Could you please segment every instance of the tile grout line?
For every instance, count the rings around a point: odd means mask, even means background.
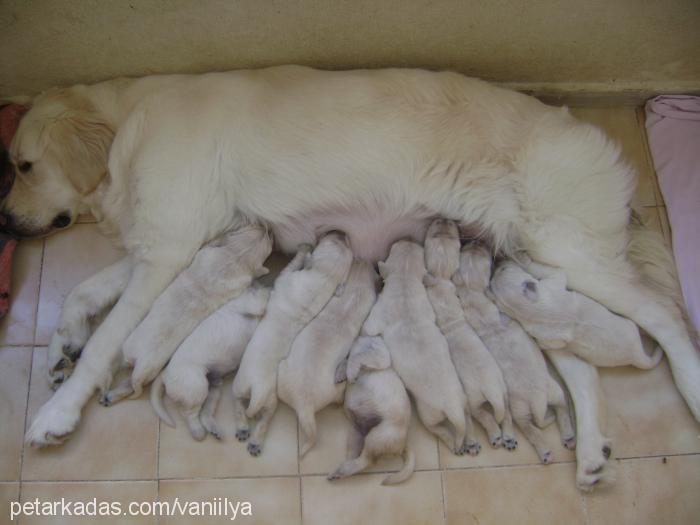
[[[441,469],[439,472],[440,474],[441,491],[442,499],[443,521],[444,525],[447,525],[447,508],[446,504],[447,502],[445,477],[446,471]]]
[[[24,480],[23,470],[24,464],[24,458],[26,446],[25,438],[29,422],[28,411],[29,413],[29,404],[34,363],[37,328],[38,324],[38,313],[41,294],[42,281],[45,255],[46,251],[46,240],[43,238],[42,243],[39,269],[38,284],[36,294],[36,299],[33,336],[32,339],[30,364],[27,387],[24,423],[22,438],[22,447],[20,455],[20,468],[19,477],[18,500],[22,503],[22,499]]]

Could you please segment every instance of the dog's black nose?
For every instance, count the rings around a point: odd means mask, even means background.
[[[64,228],[71,224],[71,218],[68,214],[62,213],[57,216],[52,222],[52,226],[56,228]]]

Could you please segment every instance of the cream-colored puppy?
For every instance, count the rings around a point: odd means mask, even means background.
[[[379,262],[379,270],[384,282],[383,289],[363,328],[367,336],[382,336],[390,352],[393,366],[409,391],[414,396],[419,417],[427,428],[445,442],[449,449],[460,455],[465,452],[466,423],[465,419],[466,397],[452,361],[446,340],[435,323],[435,316],[423,284],[426,273],[423,247],[410,241],[398,241],[392,246],[386,262]]]
[[[486,429],[491,446],[498,447],[502,445],[501,430],[499,425],[503,420],[505,412],[507,391],[501,371],[494,358],[471,326],[466,322],[452,277],[459,270],[460,244],[458,228],[454,221],[438,219],[429,226],[425,242],[425,256],[428,273],[424,281],[428,295],[437,319],[437,324],[447,341],[451,357],[466,394],[470,414],[465,415],[469,419],[472,415]],[[479,445],[474,438],[470,438],[468,425],[466,448],[468,453],[478,453]],[[487,408],[490,403],[492,411]]]
[[[516,446],[512,425],[513,420],[536,450],[541,461],[546,464],[553,460],[552,453],[540,429],[552,422],[547,416],[548,405],[554,408],[564,446],[572,449],[575,445],[575,436],[564,392],[559,384],[548,372],[546,363],[541,351],[518,323],[500,312],[496,306],[485,294],[491,277],[491,256],[484,247],[466,245],[461,253],[460,267],[455,279],[465,316],[495,358],[503,374],[507,388],[509,409],[503,421],[503,441],[508,449]]]
[[[348,439],[348,459],[327,477],[330,481],[353,475],[369,467],[381,455],[404,455],[404,464],[399,472],[388,475],[381,484],[388,485],[403,482],[411,476],[415,468],[415,457],[413,452],[406,447],[407,436],[411,415],[410,401],[403,383],[391,366],[391,357],[381,337],[360,336],[352,347],[347,362],[347,387],[344,406],[346,414],[352,424]]]
[[[202,440],[208,432],[221,440],[221,434],[215,422],[214,415],[221,393],[221,379],[238,368],[244,351],[265,311],[270,292],[269,288],[253,285],[236,298],[220,308],[199,324],[192,334],[187,337],[179,347],[164,370],[154,381],[151,388],[151,402],[156,413],[170,426],[176,426],[163,403],[163,391],[180,406],[192,436],[197,440]]]
[[[566,290],[566,274],[552,268],[549,275],[539,280],[512,261],[506,261],[498,266],[491,282],[491,289],[500,310],[518,321],[530,335],[536,339],[543,349],[567,349],[593,365],[606,367],[631,365],[644,369],[654,368],[663,356],[662,350],[658,347],[651,356],[645,352],[638,327],[632,321],[614,314],[599,303],[577,292]]]
[[[280,274],[275,282],[266,313],[248,346],[242,360],[240,368],[233,382],[234,410],[238,439],[242,441],[250,438],[247,447],[252,456],[261,454],[263,441],[270,421],[277,407],[277,371],[280,361],[286,357],[296,336],[322,309],[335,293],[340,295],[354,257],[344,234],[337,232],[325,234],[311,254],[309,245],[301,245],[296,255]],[[253,430],[249,431],[248,418],[257,420]],[[245,398],[249,400],[247,408],[243,405]]]
[[[315,443],[316,435],[315,413],[332,403],[343,403],[344,384],[335,382],[336,369],[345,359],[376,299],[377,275],[371,263],[356,260],[351,267],[342,295],[331,298],[321,311],[296,337],[287,358],[281,361],[278,368],[277,393],[280,399],[294,409],[297,415],[302,435],[301,456],[305,454]]]
[[[157,376],[181,343],[197,326],[204,319],[218,308],[248,289],[254,279],[268,273],[263,264],[272,251],[272,239],[266,227],[254,224],[231,231],[205,246],[196,254],[192,264],[174,280],[154,303],[149,313],[124,343],[123,350],[125,364],[134,368],[130,380],[119,385],[102,396],[101,403],[109,405],[129,395],[140,396],[143,387]]]

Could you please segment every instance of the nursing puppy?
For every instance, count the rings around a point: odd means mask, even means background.
[[[383,480],[382,484],[389,485],[403,482],[411,476],[415,468],[415,457],[413,452],[406,448],[406,444],[411,414],[410,400],[401,379],[391,367],[391,358],[388,350],[380,337],[360,336],[352,347],[347,362],[347,386],[344,405],[345,413],[352,423],[352,427],[348,436],[348,459],[328,476],[328,480],[335,480],[355,474],[369,467],[381,455],[404,455],[404,464],[400,471],[389,475]]]
[[[455,276],[459,297],[467,320],[473,327],[501,368],[507,389],[509,409],[506,413],[503,424],[503,439],[507,448],[514,448],[516,444],[512,427],[513,420],[534,447],[543,463],[548,464],[554,459],[540,429],[552,422],[547,416],[548,405],[554,408],[563,443],[566,448],[574,449],[575,437],[564,392],[561,387],[548,372],[546,363],[541,351],[518,323],[500,312],[496,306],[485,294],[488,287],[491,274],[491,257],[484,247],[466,245],[461,252],[459,273]]]
[[[160,372],[181,343],[199,323],[199,319],[205,318],[222,305],[248,289],[254,279],[268,273],[268,269],[262,265],[272,251],[272,239],[266,227],[254,224],[231,231],[205,246],[197,253],[191,265],[174,280],[155,302],[149,313],[126,341],[123,348],[124,362],[133,369],[130,379],[104,395],[101,400],[102,404],[109,405],[131,394],[136,398],[141,394],[143,386],[155,378]]]
[[[606,367],[631,365],[644,369],[654,368],[663,356],[660,347],[650,356],[645,352],[638,327],[632,321],[614,314],[597,302],[577,292],[567,291],[565,273],[552,269],[548,276],[538,280],[510,260],[498,265],[491,282],[491,289],[500,310],[518,321],[529,334],[537,340],[540,347],[548,349],[567,349],[593,365]]]
[[[456,454],[464,454],[467,425],[472,422],[465,420],[466,397],[450,357],[447,342],[435,323],[435,316],[423,284],[426,273],[423,247],[410,241],[398,241],[392,246],[386,262],[379,262],[379,270],[384,282],[383,289],[363,328],[365,334],[371,336],[382,336],[391,355],[392,365],[415,400],[419,417],[427,428],[441,439]]]
[[[424,280],[429,299],[436,316],[437,324],[447,341],[452,361],[464,388],[470,414],[486,429],[492,447],[499,447],[502,443],[500,424],[503,420],[505,411],[507,391],[500,368],[489,351],[470,325],[466,322],[452,277],[459,270],[460,246],[459,233],[455,221],[439,219],[433,222],[427,232],[425,243],[425,257],[428,274]],[[467,434],[467,453],[478,452],[479,444]],[[493,412],[488,410],[489,403]]]
[[[270,292],[269,288],[253,285],[233,300],[223,306],[199,324],[178,348],[165,369],[154,381],[151,388],[151,404],[161,419],[171,426],[176,426],[163,403],[163,391],[179,405],[194,439],[202,441],[208,432],[218,439],[222,437],[215,421],[214,415],[221,393],[221,384],[223,376],[234,371],[239,365],[244,351],[265,311]]]
[[[238,439],[242,441],[250,438],[247,447],[251,455],[256,456],[262,452],[262,444],[270,421],[277,407],[277,369],[280,361],[286,357],[294,340],[302,329],[320,312],[334,294],[342,295],[342,284],[346,279],[354,257],[344,234],[337,232],[325,234],[311,254],[309,245],[301,245],[296,255],[280,274],[275,283],[266,312],[244,354],[240,368],[233,382],[234,410]],[[248,418],[257,420],[253,430],[249,431]],[[247,409],[244,405],[244,398],[249,400]]]
[[[332,297],[317,316],[310,321],[294,340],[288,356],[279,363],[277,381],[277,393],[280,399],[296,411],[302,435],[301,456],[305,455],[314,444],[316,439],[315,413],[332,403],[342,403],[345,384],[335,382],[335,373],[340,363],[344,361],[376,299],[377,275],[371,263],[355,260],[352,265],[341,295]]]

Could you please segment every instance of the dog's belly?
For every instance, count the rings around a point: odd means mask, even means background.
[[[369,212],[365,209],[335,213],[312,213],[306,216],[279,223],[272,223],[273,229],[278,248],[287,253],[295,253],[299,244],[306,243],[314,244],[322,233],[334,230],[342,231],[348,235],[351,248],[355,256],[363,260],[374,262],[386,259],[392,243],[400,239],[409,238],[422,244],[424,240],[426,231],[433,216],[425,210],[418,210],[398,217],[378,211]]]

